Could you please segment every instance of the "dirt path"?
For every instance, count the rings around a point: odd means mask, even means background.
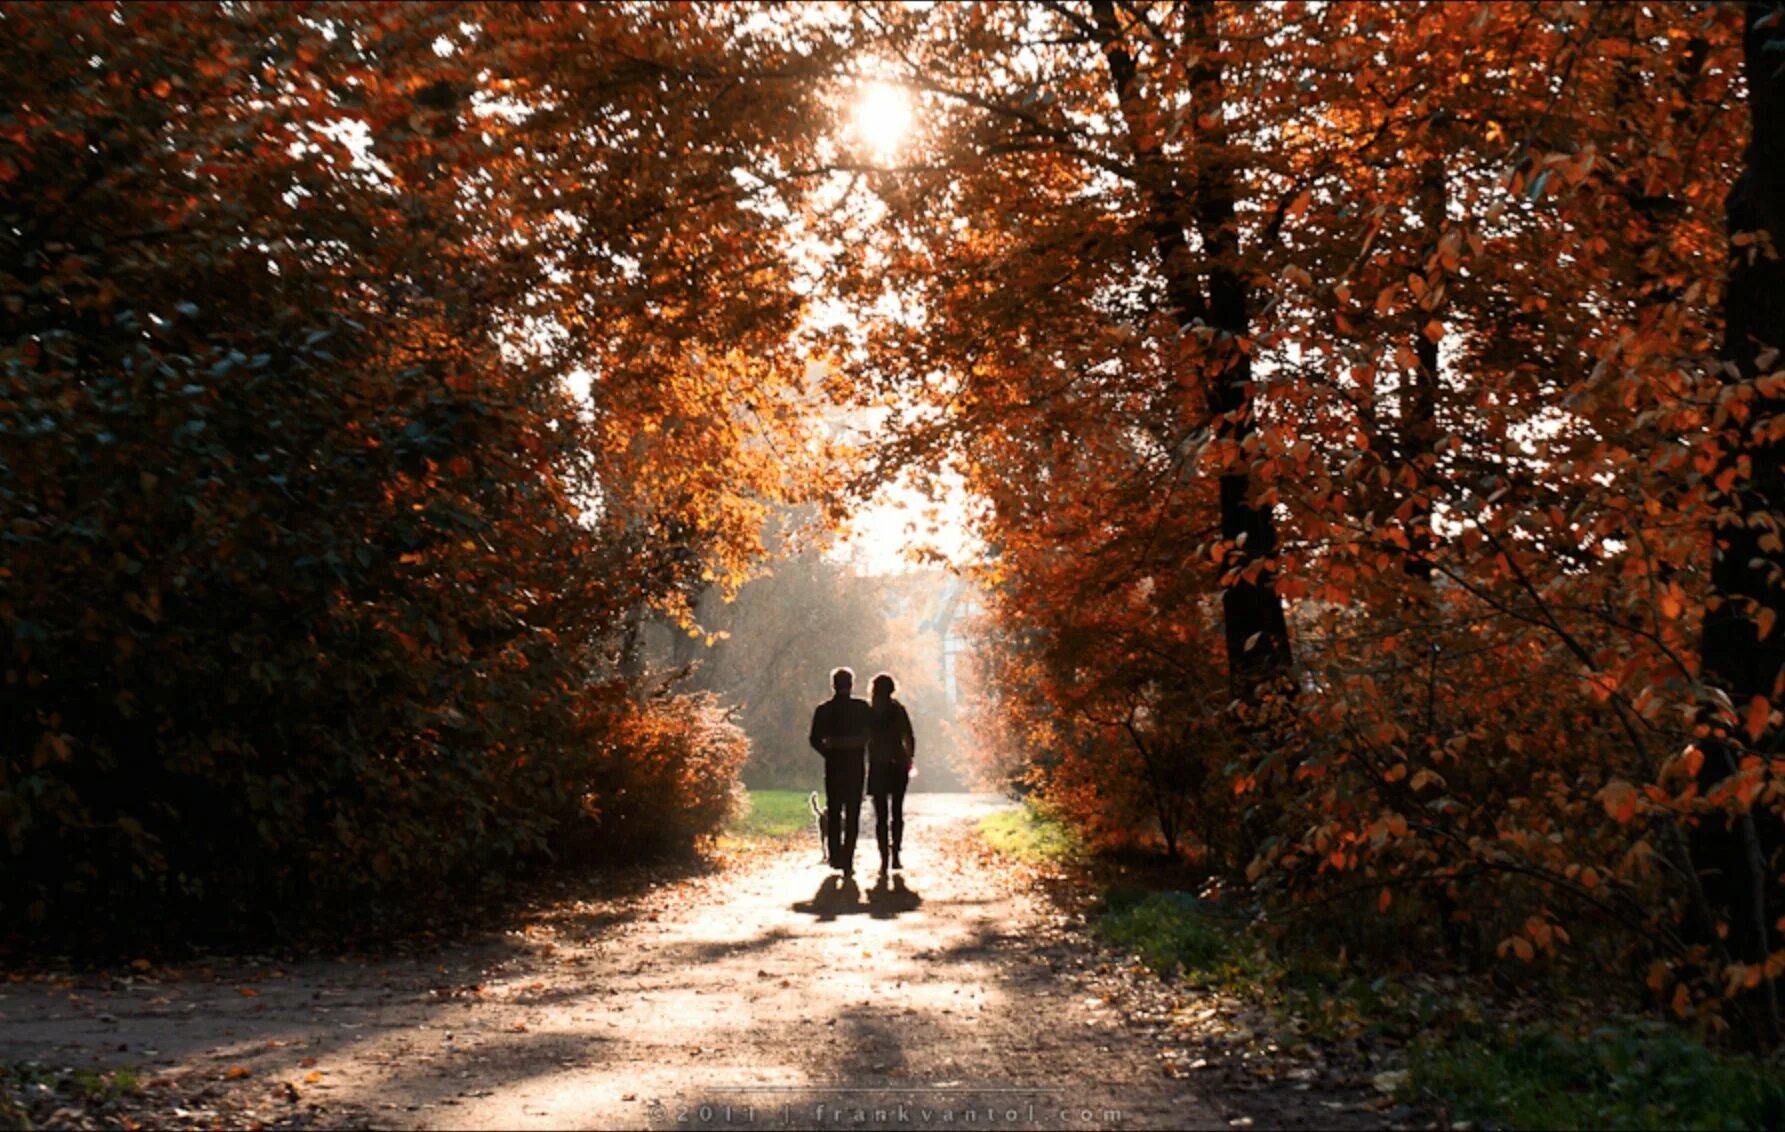
[[[454,948],[375,965],[312,962],[281,970],[246,962],[174,978],[154,970],[74,985],[10,984],[0,996],[0,1060],[74,1067],[132,1065],[166,1083],[170,1118],[206,1122],[202,1105],[255,1096],[273,1123],[447,1128],[1054,1127],[1212,1127],[1285,1122],[1281,1105],[1251,1106],[1164,1075],[1157,1051],[1071,973],[1085,964],[1084,945],[1050,924],[1051,915],[982,867],[967,847],[971,821],[1001,803],[965,795],[913,795],[910,806],[906,871],[881,888],[865,873],[860,891],[828,880],[809,842],[624,903],[568,903],[543,912],[498,943]],[[1331,1119],[1307,1102],[1294,1124]]]

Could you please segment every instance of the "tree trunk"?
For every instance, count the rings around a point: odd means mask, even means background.
[[[1781,517],[1785,510],[1785,445],[1774,433],[1782,405],[1780,397],[1751,391],[1745,413],[1726,422],[1723,474],[1737,472],[1734,482],[1717,496],[1713,523],[1712,596],[1706,616],[1702,645],[1703,672],[1728,692],[1741,719],[1757,697],[1776,703],[1785,651],[1785,628],[1761,634],[1759,618],[1785,613],[1785,547],[1781,546]],[[1726,382],[1746,385],[1775,369],[1777,349],[1785,343],[1785,263],[1779,255],[1785,233],[1785,82],[1779,71],[1785,60],[1785,5],[1749,3],[1743,49],[1752,128],[1743,169],[1729,193],[1726,206],[1732,258],[1724,299]],[[1771,950],[1771,928],[1784,907],[1777,875],[1781,831],[1776,817],[1753,809],[1728,821],[1703,819],[1692,836],[1693,856],[1713,905],[1727,917],[1728,951],[1737,961],[1758,962]],[[1700,776],[1706,792],[1737,769],[1738,746],[1711,743]],[[1776,1012],[1768,1009],[1759,1023],[1777,1037]]]
[[[1278,544],[1270,507],[1255,502],[1246,444],[1256,433],[1249,347],[1249,294],[1241,271],[1235,178],[1225,119],[1224,74],[1213,0],[1198,0],[1186,13],[1185,37],[1202,47],[1189,73],[1195,169],[1193,194],[1185,191],[1167,159],[1155,124],[1163,118],[1138,105],[1137,67],[1111,0],[1094,0],[1092,8],[1101,36],[1112,85],[1134,152],[1149,231],[1176,322],[1188,334],[1200,323],[1212,332],[1199,352],[1210,424],[1223,464],[1219,480],[1224,632],[1231,692],[1236,701],[1257,704],[1269,686],[1288,675],[1292,659],[1284,609],[1270,565]],[[1207,275],[1206,290],[1188,246],[1186,220],[1195,226]]]
[[[1236,698],[1254,702],[1265,686],[1288,675],[1292,659],[1284,609],[1270,564],[1277,550],[1277,534],[1269,505],[1254,502],[1246,443],[1256,434],[1250,352],[1249,297],[1241,271],[1235,176],[1225,116],[1225,86],[1214,0],[1198,0],[1187,13],[1188,35],[1201,42],[1202,52],[1190,72],[1191,108],[1198,125],[1195,141],[1198,171],[1195,215],[1209,269],[1209,321],[1215,332],[1216,369],[1209,378],[1208,399],[1216,435],[1228,457],[1220,482],[1220,524],[1227,547],[1223,604],[1230,681]]]
[[[1414,342],[1415,369],[1401,399],[1400,471],[1406,487],[1404,530],[1408,544],[1403,569],[1418,580],[1429,582],[1433,573],[1432,491],[1428,480],[1435,475],[1440,336],[1426,333],[1438,313],[1435,305],[1421,304],[1415,309]],[[1433,156],[1422,163],[1417,203],[1427,254],[1422,272],[1431,286],[1431,264],[1438,259],[1447,216],[1447,196],[1444,162]]]

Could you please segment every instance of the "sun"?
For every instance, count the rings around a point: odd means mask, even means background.
[[[907,92],[898,86],[876,81],[865,84],[860,91],[853,110],[853,130],[858,141],[870,150],[878,160],[885,161],[899,150],[910,130],[913,120],[913,111]]]

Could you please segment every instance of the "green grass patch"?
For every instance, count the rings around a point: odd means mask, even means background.
[[[1214,909],[1209,903],[1188,892],[1112,889],[1105,894],[1092,920],[1098,934],[1110,942],[1132,951],[1150,968],[1168,977],[1175,976],[1199,983],[1256,990],[1273,974],[1248,940],[1241,925]]]
[[[45,1116],[71,1101],[83,1105],[106,1105],[142,1092],[141,1077],[136,1069],[128,1067],[106,1070],[87,1068],[55,1070],[36,1062],[0,1066],[0,1127],[41,1127]]]
[[[781,789],[752,789],[747,791],[747,803],[732,821],[727,831],[733,835],[751,837],[786,837],[808,830],[813,822],[808,803],[809,791]]]
[[[130,1068],[122,1068],[110,1071],[103,1071],[84,1068],[72,1070],[67,1079],[67,1085],[75,1094],[89,1101],[100,1102],[139,1092],[141,1088],[140,1080],[135,1070]]]
[[[983,838],[994,850],[1025,861],[1060,863],[1078,858],[1084,852],[1081,841],[1068,825],[1034,804],[1026,802],[1019,807],[992,814],[980,820],[977,827]]]
[[[1777,1128],[1785,1121],[1785,1075],[1780,1066],[1715,1052],[1688,1034],[1657,1023],[1633,1022],[1599,1028],[1579,1037],[1542,1025],[1506,1030],[1458,1031],[1436,1040],[1417,1040],[1410,1050],[1411,1092],[1444,1104],[1454,1119],[1523,1129],[1698,1129]]]

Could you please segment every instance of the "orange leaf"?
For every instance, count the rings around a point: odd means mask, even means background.
[[[1771,715],[1770,701],[1764,696],[1757,695],[1749,702],[1746,719],[1746,731],[1751,741],[1757,742],[1765,731]]]
[[[1502,940],[1496,949],[1497,956],[1504,957],[1510,949],[1521,960],[1528,962],[1534,957],[1535,952],[1531,943],[1521,936],[1512,936]]]
[[[245,1078],[251,1076],[252,1072],[248,1067],[241,1065],[232,1065],[226,1072],[225,1077],[230,1080]]]
[[[1688,775],[1696,778],[1702,767],[1704,760],[1704,754],[1696,745],[1687,748],[1684,757],[1685,768]]]
[[[1687,1018],[1690,1012],[1691,1004],[1690,994],[1685,984],[1681,983],[1676,988],[1672,998],[1671,1007],[1676,1016],[1682,1019]]]
[[[1615,781],[1606,785],[1598,795],[1608,814],[1621,824],[1629,822],[1635,816],[1637,797],[1636,789],[1629,782]]]
[[[1384,887],[1379,897],[1378,906],[1379,912],[1386,913],[1389,909],[1392,903],[1392,891]]]

